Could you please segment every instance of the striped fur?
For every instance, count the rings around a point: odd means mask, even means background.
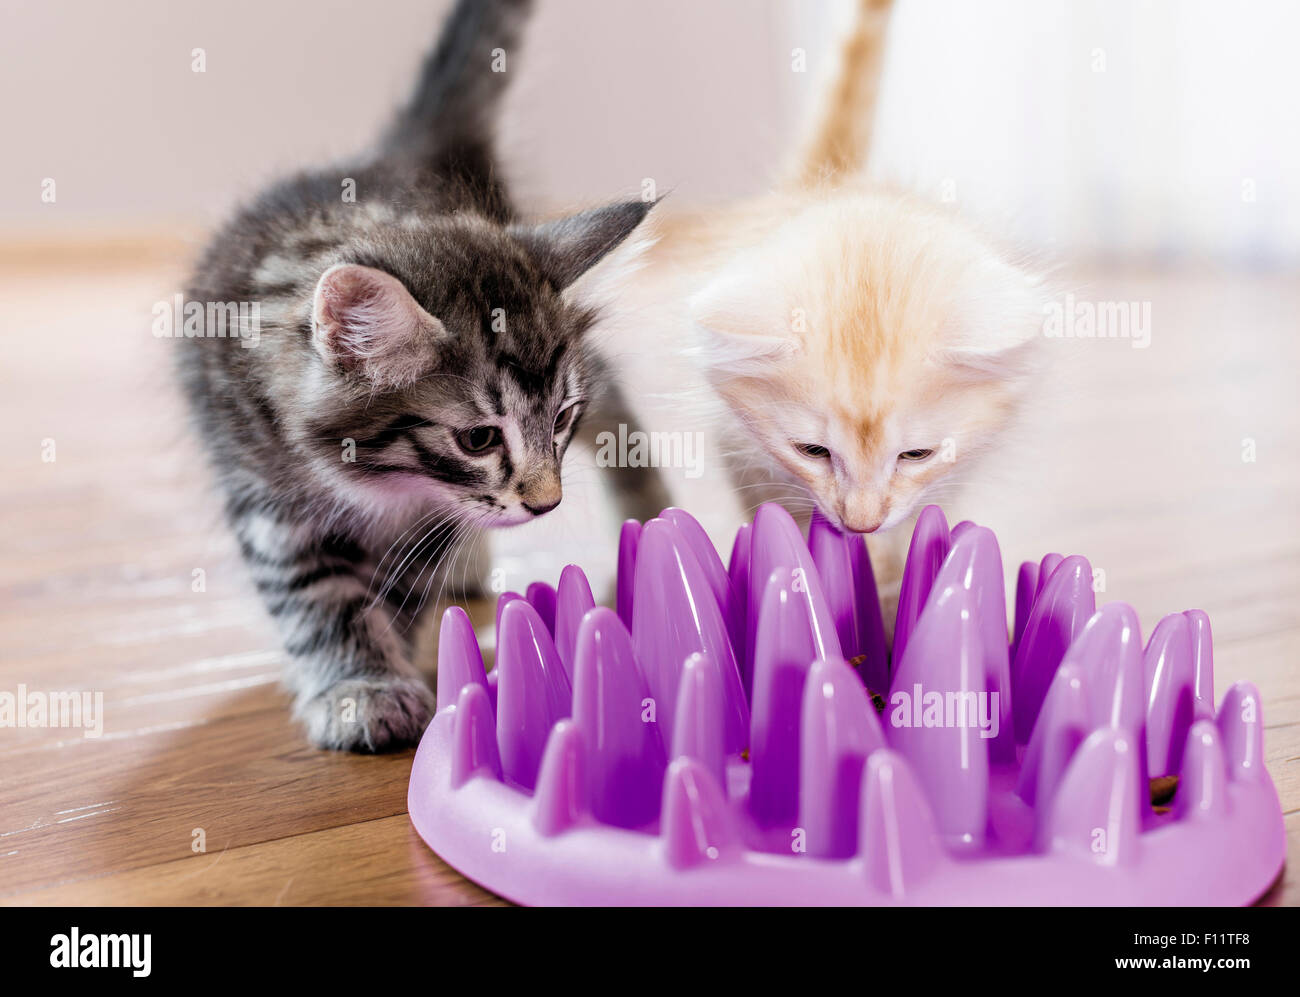
[[[492,113],[509,74],[491,72],[492,51],[502,48],[512,60],[528,4],[519,0],[460,0],[424,68],[416,92],[373,157],[291,177],[266,191],[218,232],[201,260],[187,296],[194,301],[246,301],[260,304],[261,336],[253,349],[227,337],[178,340],[178,367],[199,434],[211,456],[230,524],[260,594],[283,634],[296,710],[314,744],[373,752],[412,743],[431,716],[432,696],[410,658],[410,625],[449,583],[449,563],[473,561],[484,529],[526,521],[558,502],[560,463],[584,407],[627,421],[621,400],[599,377],[600,363],[583,340],[595,311],[567,296],[565,288],[634,230],[652,205],[636,201],[587,212],[558,224],[530,225],[517,220],[491,160]],[[340,265],[371,268],[398,280],[413,313],[436,317],[429,326],[442,334],[417,361],[422,375],[385,381],[323,354],[316,297],[323,274]],[[481,454],[467,451],[463,433],[474,427],[494,427],[502,443]],[[652,481],[646,496],[657,502],[660,493]],[[350,180],[356,200],[342,196]]]

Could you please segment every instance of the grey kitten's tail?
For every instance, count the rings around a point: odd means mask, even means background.
[[[795,186],[806,188],[835,184],[863,168],[868,154],[879,83],[884,58],[886,31],[893,0],[857,0],[854,22],[843,42],[838,72],[827,93],[816,127],[807,143],[800,151],[793,179]]]
[[[489,183],[492,171],[491,147],[496,108],[513,72],[519,38],[532,6],[531,0],[458,0],[444,23],[437,44],[425,60],[413,95],[391,127],[382,145],[388,156],[413,160],[441,175],[459,175],[467,181]]]

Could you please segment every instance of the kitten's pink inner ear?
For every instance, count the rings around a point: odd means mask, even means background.
[[[328,362],[363,375],[381,385],[396,388],[412,382],[428,371],[435,361],[438,342],[447,334],[441,323],[422,308],[398,279],[378,269],[352,264],[339,264],[326,271],[318,281],[313,304],[313,343],[318,353]]]

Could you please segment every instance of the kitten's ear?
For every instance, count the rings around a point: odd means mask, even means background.
[[[790,307],[777,281],[755,280],[753,274],[734,270],[714,281],[691,298],[689,306],[691,320],[703,333],[703,359],[710,368],[741,374],[793,357],[800,347],[795,323],[801,318]]]
[[[976,285],[981,290],[970,295],[945,333],[940,359],[976,378],[1008,378],[1030,373],[1035,369],[1044,329],[1046,293],[1040,280],[1000,261],[984,268]]]
[[[437,344],[448,335],[443,325],[420,306],[398,279],[378,269],[352,264],[338,264],[326,270],[317,284],[313,305],[313,346],[328,363],[365,377],[381,388],[405,387],[427,373],[435,363]]]
[[[637,227],[657,202],[638,199],[615,203],[559,219],[535,225],[513,225],[509,227],[510,234],[524,245],[548,279],[559,289],[569,286],[627,238]]]

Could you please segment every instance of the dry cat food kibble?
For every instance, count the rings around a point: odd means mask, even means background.
[[[887,705],[885,696],[867,686],[867,693],[877,713],[883,713]],[[861,676],[863,668],[868,660],[867,654],[860,654],[849,659],[847,663]]]
[[[1162,812],[1167,812],[1167,806],[1172,800],[1176,792],[1180,776],[1174,775],[1163,776],[1150,778],[1149,783],[1150,799],[1152,806],[1158,809],[1163,808]]]

